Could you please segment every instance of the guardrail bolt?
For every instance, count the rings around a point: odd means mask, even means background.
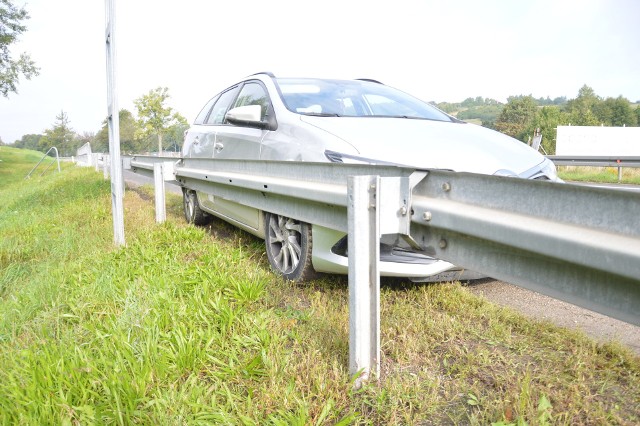
[[[442,186],[442,190],[445,192],[449,192],[451,190],[451,186],[449,182],[444,182]]]
[[[445,249],[447,246],[447,241],[444,239],[440,239],[439,243],[439,247],[442,249]]]
[[[428,221],[430,221],[432,218],[432,213],[428,211],[427,211],[423,213],[423,220]]]

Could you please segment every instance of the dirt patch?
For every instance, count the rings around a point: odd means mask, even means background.
[[[130,191],[135,192],[142,200],[147,201],[154,201],[154,197],[145,191],[138,185],[132,184],[128,182],[126,186],[126,189]]]

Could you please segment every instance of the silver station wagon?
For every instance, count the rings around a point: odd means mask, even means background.
[[[429,104],[398,90],[372,80],[339,80],[304,78],[277,78],[269,72],[249,76],[226,89],[209,100],[186,133],[182,153],[183,157],[311,162],[333,162],[401,165],[425,169],[439,169],[533,179],[558,180],[554,164],[524,143],[492,130],[457,120]],[[191,224],[205,224],[213,214],[265,240],[267,257],[273,269],[287,279],[301,282],[312,277],[316,272],[348,273],[347,237],[344,233],[244,206],[216,196],[183,188],[185,217]],[[433,258],[411,248],[397,235],[385,235],[381,238],[379,270],[382,276],[407,277],[415,281],[436,281],[479,278],[479,274],[461,269],[445,261]]]

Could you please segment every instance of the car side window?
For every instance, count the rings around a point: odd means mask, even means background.
[[[206,119],[206,124],[221,124],[225,123],[225,115],[229,108],[231,104],[235,98],[238,91],[238,86],[236,86],[220,94],[211,111],[207,120]]]
[[[251,82],[244,85],[234,105],[234,109],[236,107],[251,105],[261,105],[261,120],[264,120],[269,106],[269,99],[266,91],[264,87],[258,83]]]
[[[200,125],[204,123],[210,111],[213,104],[217,101],[218,97],[219,96],[215,96],[207,102],[207,103],[203,108],[196,118],[194,122],[195,125]]]

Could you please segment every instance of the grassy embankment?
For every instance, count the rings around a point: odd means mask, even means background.
[[[22,180],[39,155],[0,146],[0,424],[377,424],[637,424],[640,420],[640,359],[617,344],[598,344],[580,334],[528,319],[477,297],[458,284],[434,285],[384,284],[381,291],[382,379],[354,392],[348,372],[347,285],[345,277],[326,277],[303,287],[283,282],[269,271],[262,242],[217,221],[207,229],[186,226],[181,219],[181,199],[170,196],[167,224],[155,225],[150,189],[125,192],[126,248],[113,247],[110,186],[100,173],[67,165],[60,174]]]

